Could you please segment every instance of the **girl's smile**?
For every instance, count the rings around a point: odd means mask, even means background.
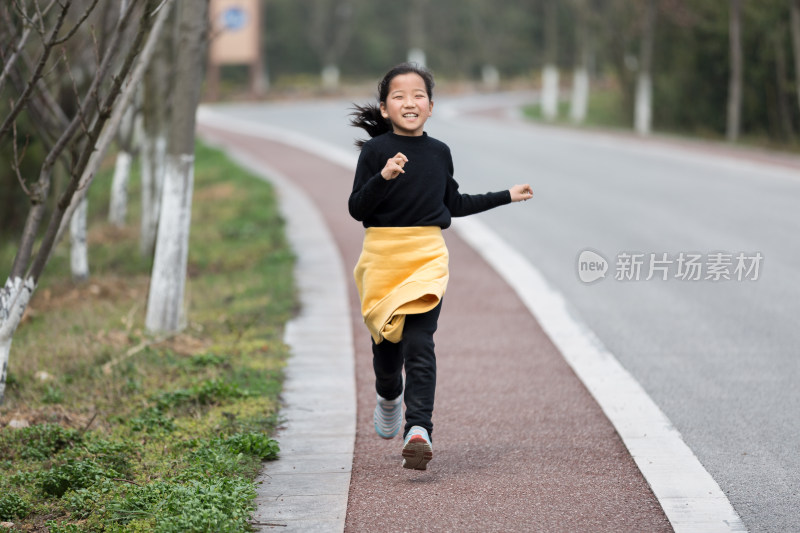
[[[386,101],[380,103],[381,114],[391,122],[394,133],[406,136],[422,136],[426,119],[432,115],[433,103],[429,98],[424,80],[417,73],[408,73],[396,76],[392,79]]]

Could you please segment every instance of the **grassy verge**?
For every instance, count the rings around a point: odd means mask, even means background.
[[[619,90],[613,87],[606,87],[592,90],[590,93],[586,117],[582,124],[576,126],[570,118],[570,101],[559,101],[557,118],[549,122],[544,118],[540,103],[523,106],[523,116],[533,121],[568,126],[608,129],[620,131],[633,132],[632,119],[627,117],[623,108],[624,104],[622,96]],[[800,154],[800,142],[795,140],[781,141],[769,138],[765,133],[744,133],[737,142],[738,146],[770,150],[796,154]],[[655,130],[658,135],[729,144],[724,134],[706,129],[691,131]]]
[[[150,260],[142,259],[138,251],[138,178],[134,170],[129,211],[130,227],[116,229],[105,223],[110,169],[97,179],[90,196],[90,280],[82,285],[69,282],[69,248],[59,247],[13,341],[5,403],[0,409],[0,521],[14,522],[14,530],[63,532],[82,531],[247,531],[255,491],[253,481],[263,459],[275,459],[278,445],[268,437],[276,424],[277,402],[287,350],[282,341],[283,326],[294,311],[293,262],[271,187],[239,169],[218,152],[198,145],[187,290],[188,326],[181,334],[158,340],[143,333]],[[4,259],[12,253],[6,248],[0,254]]]
[[[590,93],[586,117],[582,126],[597,127],[604,127],[618,129],[628,129],[632,127],[625,118],[622,107],[622,97],[618,90],[607,89],[594,89]],[[558,107],[558,114],[553,123],[565,125],[574,124],[570,118],[570,101],[560,101]],[[530,119],[537,121],[545,121],[540,104],[533,104],[523,107],[523,115]]]

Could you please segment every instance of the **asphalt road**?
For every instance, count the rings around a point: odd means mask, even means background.
[[[478,216],[530,260],[569,301],[575,312],[641,384],[676,427],[702,463],[720,485],[750,531],[800,531],[800,515],[797,511],[800,488],[800,359],[800,329],[795,326],[800,310],[800,286],[795,282],[800,262],[800,216],[800,160],[671,140],[642,140],[632,136],[531,125],[479,111],[516,103],[527,95],[438,98],[426,131],[451,146],[458,181],[465,192],[485,192],[523,182],[531,183],[535,192],[532,209],[492,211]],[[348,101],[319,101],[218,107],[216,111],[305,134],[341,148],[350,148],[359,131],[347,126]],[[608,262],[606,277],[588,285],[578,277],[578,255],[587,248],[596,252]],[[698,255],[703,269],[699,280],[677,279],[679,255]],[[732,264],[720,268],[733,279],[707,280],[716,253],[731,255]],[[642,272],[620,271],[633,279],[614,279],[627,255],[642,258]],[[751,270],[737,280],[736,257],[742,252],[749,268],[760,253],[758,276]],[[657,269],[648,281],[650,264],[666,268],[667,281]]]

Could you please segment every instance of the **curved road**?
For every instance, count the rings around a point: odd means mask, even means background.
[[[495,110],[517,104],[532,95],[508,95],[452,98],[439,96],[427,132],[449,144],[454,156],[457,179],[465,191],[480,192],[528,181],[536,193],[530,210],[496,210],[480,215],[483,221],[528,259],[569,302],[575,313],[638,381],[667,416],[728,497],[750,531],[800,531],[800,514],[796,511],[800,486],[800,358],[800,328],[794,326],[800,313],[800,288],[794,279],[800,259],[798,204],[800,200],[800,159],[670,140],[644,140],[620,134],[591,133],[527,124]],[[307,135],[347,149],[360,131],[347,126],[347,101],[220,105],[215,111]],[[578,276],[578,258],[583,250],[592,250],[608,263],[606,277],[587,285]],[[700,278],[680,279],[680,255],[700,263]],[[630,258],[642,261],[639,273],[631,268]],[[745,270],[736,271],[737,256],[741,254]],[[649,266],[656,267],[650,280]]]

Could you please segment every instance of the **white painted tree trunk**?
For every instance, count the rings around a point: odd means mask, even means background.
[[[651,131],[652,119],[652,88],[650,75],[642,71],[638,76],[637,81],[635,101],[635,131],[641,135],[649,135]]]
[[[166,168],[157,241],[149,293],[146,320],[146,329],[152,333],[164,331],[178,331],[185,326],[185,315],[183,305],[185,288],[193,186],[194,156],[188,153],[177,157],[169,154],[166,159]]]
[[[407,56],[407,61],[410,63],[414,63],[424,68],[426,67],[426,54],[424,50],[418,47],[414,47],[409,50]]]
[[[117,155],[114,174],[112,180],[111,197],[109,211],[109,222],[118,227],[124,227],[127,215],[128,191],[129,178],[133,159],[132,154],[126,151],[120,151]]]
[[[324,66],[321,72],[322,85],[324,90],[329,91],[333,91],[339,89],[340,79],[340,70],[338,66],[331,64]]]
[[[499,88],[500,82],[500,73],[496,66],[489,64],[485,64],[482,68],[482,81],[484,89],[488,91],[495,91]]]
[[[71,271],[73,280],[78,281],[84,281],[88,279],[89,275],[87,232],[88,198],[84,196],[78,205],[70,221],[70,245]]]
[[[33,278],[24,279],[20,278],[9,279],[0,291],[0,404],[3,403],[8,367],[9,357],[13,336],[21,320],[36,285]]]
[[[174,60],[175,80],[172,90],[181,97],[174,100],[170,118],[167,151],[157,239],[149,293],[145,325],[150,333],[179,331],[185,325],[184,301],[193,187],[196,114],[202,85],[208,29],[208,2],[178,3],[178,30]]]
[[[588,108],[589,90],[589,76],[588,69],[584,66],[575,69],[573,79],[573,83],[571,99],[570,116],[571,120],[576,124],[580,124],[584,122]]]
[[[554,120],[558,114],[558,104],[559,72],[557,67],[552,64],[546,64],[543,70],[542,79],[542,91],[541,100],[543,117],[547,120]]]
[[[162,136],[153,137],[145,136],[141,146],[141,195],[142,201],[140,247],[140,251],[143,257],[151,256],[154,252],[160,211],[166,152],[166,138]]]

